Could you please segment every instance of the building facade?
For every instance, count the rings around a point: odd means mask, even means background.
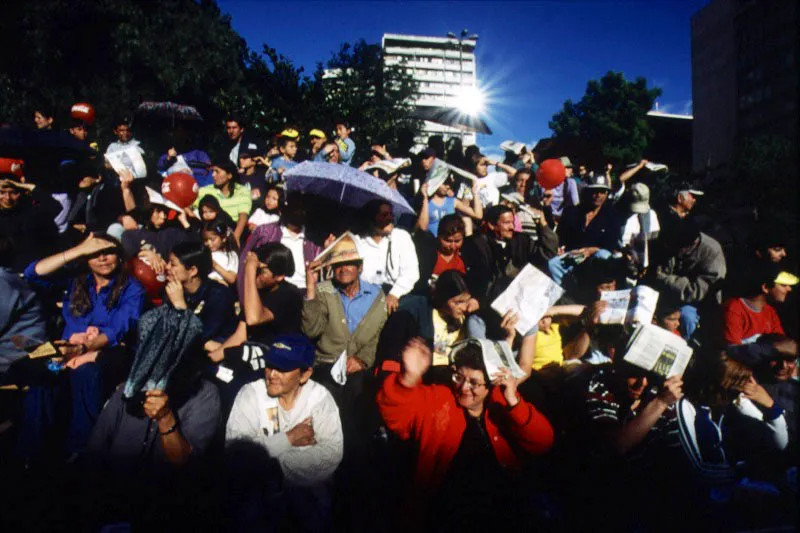
[[[793,0],[714,0],[694,15],[691,21],[692,51],[693,137],[693,171],[713,178],[729,176],[733,172],[737,152],[745,140],[765,136],[781,137],[796,147],[798,138],[798,79],[797,2]]]
[[[416,101],[417,107],[456,107],[457,100],[465,88],[474,88],[477,84],[475,52],[477,40],[393,34],[384,34],[382,41],[385,65],[402,65],[418,84],[418,95]],[[465,133],[461,130],[427,121],[424,121],[417,143],[424,144],[429,136],[440,135],[446,140],[451,137],[459,137],[463,139],[464,145],[475,144],[476,138],[475,133]]]

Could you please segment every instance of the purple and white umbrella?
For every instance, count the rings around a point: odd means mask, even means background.
[[[317,195],[353,207],[360,208],[368,202],[377,199],[384,200],[391,203],[396,213],[415,214],[414,210],[402,196],[378,178],[349,166],[324,162],[314,162],[306,161],[285,172],[283,176],[286,182],[287,190]]]

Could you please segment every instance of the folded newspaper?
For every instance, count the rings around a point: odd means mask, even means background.
[[[546,275],[531,264],[527,264],[514,279],[506,290],[492,302],[491,307],[502,316],[510,310],[517,314],[519,318],[516,328],[519,333],[523,335],[530,331],[563,294],[564,290]]]
[[[388,160],[383,160],[366,166],[363,170],[369,172],[369,171],[378,169],[383,171],[390,175],[410,165],[412,161],[408,158],[396,158]]]
[[[648,323],[639,325],[629,340],[624,360],[636,366],[652,372],[666,378],[683,375],[690,360],[693,352],[684,339],[674,333],[653,324]]]
[[[652,172],[667,171],[668,167],[667,165],[658,163],[648,162],[643,166]],[[637,162],[626,166],[626,168],[632,168],[637,166]]]
[[[527,149],[527,147],[524,143],[516,141],[508,140],[503,142],[498,146],[503,150],[509,152],[519,155],[524,149]]]
[[[118,173],[123,169],[127,169],[137,178],[142,178],[147,176],[147,168],[138,145],[133,145],[111,153],[105,153],[105,159],[114,170]]]
[[[150,204],[156,204],[161,205],[167,207],[172,210],[179,212],[184,210],[179,206],[173,202],[167,199],[161,194],[154,190],[149,187],[145,187],[148,197]]]
[[[319,270],[327,266],[331,258],[331,255],[335,246],[341,241],[346,238],[348,238],[355,243],[355,238],[354,234],[349,231],[346,231],[335,240],[327,247],[318,254],[314,259],[314,261],[320,261],[321,263],[317,270]]]
[[[613,291],[605,291],[601,293],[600,300],[608,302],[608,308],[599,316],[600,324],[615,324],[632,325],[636,323],[643,324],[648,324],[652,322],[659,296],[658,292],[647,286],[639,285],[632,289]]]
[[[450,362],[453,363],[455,355],[466,346],[471,345],[476,345],[480,346],[483,357],[483,361],[490,379],[503,368],[508,368],[514,378],[520,378],[526,375],[522,370],[516,361],[512,352],[506,341],[493,341],[485,339],[480,339],[470,338],[453,344],[450,353]]]

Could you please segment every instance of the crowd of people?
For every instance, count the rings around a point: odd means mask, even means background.
[[[128,118],[113,122],[114,142],[94,141],[88,122],[75,118],[68,129],[90,154],[57,162],[48,180],[26,172],[35,160],[9,161],[0,181],[0,370],[14,442],[5,446],[8,471],[21,488],[0,514],[18,529],[100,530],[104,527],[241,531],[434,531],[512,530],[729,531],[791,526],[796,511],[797,301],[791,291],[797,283],[790,232],[766,219],[755,222],[748,250],[725,250],[692,213],[704,192],[677,177],[663,200],[652,198],[647,160],[617,171],[610,165],[595,171],[560,157],[565,179],[547,189],[539,178],[539,154],[523,148],[498,161],[455,139],[433,138],[417,152],[376,139],[361,162],[347,120],[301,132],[289,127],[267,140],[252,134],[241,118],[229,117],[224,124],[229,146],[212,157],[198,141],[139,142]],[[629,339],[640,324],[604,325],[605,293],[640,286],[659,292],[652,323],[687,341],[694,351],[685,374],[662,376],[625,360]],[[330,198],[295,192],[286,184],[302,161],[356,167],[390,187],[394,195],[351,207]],[[491,305],[530,264],[565,290],[534,327],[522,332],[518,313],[499,314]],[[162,182],[175,172],[190,173],[198,187],[195,202],[180,207],[163,195]],[[147,165],[116,170],[106,163],[109,153],[137,150]],[[30,128],[58,129],[51,110],[38,108]],[[512,355],[522,372],[492,364],[493,352]],[[414,208],[414,215],[399,210],[397,197]]]

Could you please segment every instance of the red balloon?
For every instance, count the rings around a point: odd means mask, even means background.
[[[160,298],[161,293],[166,283],[166,278],[157,276],[153,269],[147,263],[135,256],[129,261],[128,266],[131,275],[141,283],[145,290],[149,299],[152,301]]]
[[[81,120],[90,125],[94,122],[95,118],[95,111],[92,105],[85,103],[81,102],[73,105],[71,109],[71,117],[74,119]]]
[[[538,182],[545,190],[553,189],[563,183],[566,177],[566,170],[562,162],[558,159],[547,159],[541,163],[537,171],[536,176]]]
[[[176,172],[166,177],[162,183],[161,192],[164,197],[183,208],[191,206],[197,197],[199,188],[197,183],[193,176],[189,174],[181,172]]]
[[[0,174],[12,174],[18,178],[22,177],[24,175],[23,166],[23,162],[22,160],[7,158],[0,158]]]

